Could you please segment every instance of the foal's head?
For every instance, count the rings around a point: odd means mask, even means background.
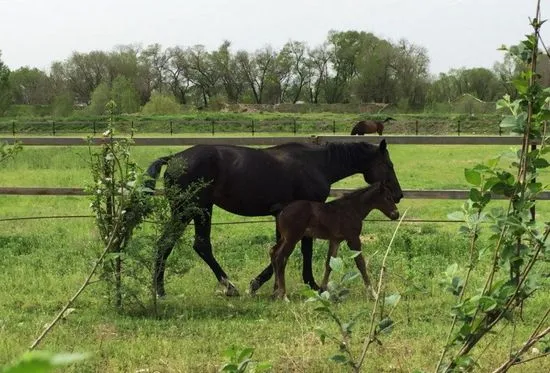
[[[371,207],[380,211],[390,219],[395,220],[399,218],[399,212],[397,207],[394,201],[393,195],[391,189],[384,183],[376,183],[369,188],[369,192],[365,193],[362,197],[362,201],[361,202],[365,203],[370,204]]]

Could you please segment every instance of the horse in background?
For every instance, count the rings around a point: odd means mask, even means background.
[[[378,133],[378,135],[383,135],[384,125],[387,122],[395,119],[388,116],[384,121],[376,120],[365,120],[357,122],[352,128],[351,135],[363,135],[373,133]]]

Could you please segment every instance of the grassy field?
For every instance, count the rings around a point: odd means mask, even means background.
[[[327,359],[338,349],[332,344],[321,344],[314,330],[317,326],[335,332],[335,326],[301,295],[301,254],[293,254],[287,270],[290,303],[271,301],[271,281],[254,297],[227,298],[218,294],[215,277],[191,248],[194,233],[189,228],[168,261],[167,278],[167,298],[160,302],[160,319],[149,318],[135,308],[119,314],[107,304],[103,283],[95,283],[77,300],[74,311],[44,341],[42,349],[56,351],[87,351],[92,356],[83,363],[65,370],[74,372],[214,372],[224,362],[223,351],[231,345],[255,347],[255,359],[271,361],[276,372],[331,372],[344,370]],[[78,287],[101,250],[93,219],[0,221],[0,366],[20,355]],[[433,371],[451,319],[449,311],[455,299],[438,284],[442,273],[451,262],[465,263],[467,256],[467,244],[464,237],[457,235],[457,224],[407,224],[399,232],[389,261],[387,291],[405,295],[392,317],[397,323],[392,334],[382,339],[383,345],[372,348],[367,357],[365,372],[409,372],[418,369]],[[432,146],[394,145],[389,148],[403,189],[467,188],[463,175],[463,168],[493,157],[508,147],[498,146]],[[90,181],[87,147],[26,147],[17,158],[0,166],[2,186],[83,186]],[[268,262],[267,252],[273,243],[273,223],[251,223],[234,225],[217,224],[213,227],[212,240],[217,258],[243,294],[249,282]],[[89,199],[85,197],[41,197],[1,196],[0,201],[0,218],[55,215],[90,215]],[[376,278],[381,264],[381,253],[389,242],[396,222],[366,223],[362,238],[366,255],[371,256],[370,269]],[[446,215],[460,207],[461,201],[402,200],[399,208],[413,218],[446,219]],[[548,285],[529,302],[515,332],[515,344],[519,345],[536,323],[538,314],[550,301]],[[477,353],[485,349],[479,371],[489,371],[505,359],[509,351],[511,327],[507,327],[494,344],[481,346]],[[360,281],[353,284],[351,296],[337,308],[342,315],[350,315],[361,309],[371,310],[372,302],[367,301]],[[181,150],[177,148],[136,147],[132,154],[143,168],[158,156]],[[320,280],[327,244],[317,240],[314,253],[316,278]],[[550,360],[545,358],[511,370],[518,372],[550,371]],[[215,209],[213,221],[221,223],[250,220]],[[356,326],[354,350],[360,351],[360,337],[366,335],[368,314]],[[339,182],[335,187],[353,187],[361,185],[362,179],[356,176]],[[550,209],[542,201],[537,208],[540,223],[548,220]],[[153,224],[145,224],[137,238],[154,233]],[[480,283],[487,261],[481,260],[480,273],[473,278],[474,285]],[[374,212],[370,217],[379,218]]]

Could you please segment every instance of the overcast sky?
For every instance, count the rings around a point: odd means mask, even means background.
[[[268,44],[278,49],[289,40],[304,41],[310,46],[320,45],[326,38],[329,30],[353,30],[371,32],[377,36],[395,41],[405,38],[411,42],[426,47],[431,61],[430,68],[432,73],[447,72],[450,68],[483,66],[489,68],[504,55],[496,49],[502,44],[515,44],[529,31],[528,17],[535,15],[535,0],[272,0],[268,1],[254,0],[157,0],[153,1],[125,0],[0,0],[0,47],[3,61],[12,69],[29,66],[47,70],[52,62],[66,60],[73,51],[84,52],[95,50],[111,51],[115,45],[160,43],[163,47],[205,45],[208,50],[216,49],[224,39],[231,41],[233,50],[244,49],[251,52]],[[543,25],[543,38],[550,45],[550,23]],[[550,1],[544,0],[542,7],[543,20],[550,10]]]

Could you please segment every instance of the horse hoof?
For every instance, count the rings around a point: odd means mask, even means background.
[[[279,292],[280,291],[276,291],[271,295],[271,299],[275,301],[280,300],[286,301],[289,302],[289,300],[285,293]]]
[[[250,282],[249,289],[249,294],[253,296],[254,295],[255,295],[257,291],[261,286],[261,285],[258,280],[253,280]]]
[[[240,296],[240,294],[238,290],[234,287],[229,287],[225,289],[224,294],[229,297],[236,297]]]
[[[321,287],[314,282],[308,284],[312,290],[317,291],[321,291],[322,289]]]

